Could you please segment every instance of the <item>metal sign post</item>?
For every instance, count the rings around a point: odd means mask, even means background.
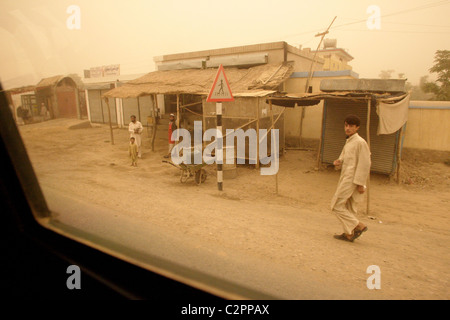
[[[216,127],[217,131],[216,144],[216,150],[217,178],[218,190],[223,191],[223,145],[222,122],[222,101],[234,101],[230,86],[225,74],[224,69],[222,65],[220,65],[212,87],[207,98],[206,102],[216,102]]]

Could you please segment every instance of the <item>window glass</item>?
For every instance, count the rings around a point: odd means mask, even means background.
[[[448,199],[448,118],[448,74],[448,70],[449,2],[442,1],[433,3],[380,1],[374,6],[364,2],[240,1],[56,1],[6,0],[0,2],[0,77],[16,124],[51,213],[46,226],[129,261],[184,281],[193,277],[193,283],[229,297],[234,288],[213,290],[214,281],[205,284],[193,273],[197,272],[282,299],[321,298],[448,298],[448,286],[441,280],[448,275]],[[358,208],[355,217],[369,228],[367,232],[355,228],[362,236],[351,243],[333,238],[345,231],[329,207],[342,175],[330,159],[339,159],[347,140],[343,125],[347,110],[362,116],[359,134],[370,149],[372,168],[389,167],[388,172],[370,174],[363,193],[351,189],[359,199],[342,205],[343,210]],[[407,96],[410,102],[399,106],[407,117],[407,129],[403,123],[388,135],[377,134],[381,108]],[[152,256],[195,271],[190,275],[174,273],[154,264]],[[189,148],[202,151],[195,163],[178,163],[173,155],[185,160]],[[223,139],[225,163],[209,163],[206,156],[220,157],[221,135]],[[380,87],[359,87],[366,79],[385,81]],[[376,270],[381,270],[381,290],[376,289]],[[360,181],[349,179],[352,188],[364,187]],[[323,94],[315,102],[304,94]],[[338,89],[320,91],[327,82]],[[173,136],[175,126],[182,130]]]

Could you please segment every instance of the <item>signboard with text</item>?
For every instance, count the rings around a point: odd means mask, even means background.
[[[120,64],[116,64],[114,65],[110,65],[90,68],[90,78],[98,78],[110,76],[119,76],[120,74]]]

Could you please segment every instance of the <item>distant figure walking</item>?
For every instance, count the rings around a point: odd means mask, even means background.
[[[16,111],[16,116],[17,114],[16,120],[17,118],[17,122],[19,125],[23,125],[25,124],[23,116],[24,110],[22,106],[19,106]]]
[[[30,121],[31,117],[28,109],[21,106],[19,106],[17,110],[17,114],[22,120],[24,124],[28,124]]]
[[[129,151],[129,155],[132,161],[131,166],[133,166],[137,167],[138,145],[135,143],[135,138],[133,137],[130,138]]]
[[[141,123],[142,122],[137,121],[135,115],[130,116],[131,121],[129,124],[130,139],[131,137],[135,138],[136,143],[138,150],[138,158],[141,158],[141,134],[143,131],[143,127]]]
[[[343,149],[338,159],[333,162],[337,170],[341,168],[341,173],[337,189],[331,203],[331,209],[343,225],[344,233],[340,235],[334,235],[336,239],[348,241],[352,242],[367,230],[367,226],[362,223],[356,218],[357,208],[357,204],[362,200],[366,187],[365,185],[370,171],[371,162],[370,155],[370,151],[367,143],[357,132],[360,127],[360,119],[355,115],[348,115],[344,122],[344,129],[347,136],[347,140]]]
[[[41,104],[40,116],[41,116],[43,121],[47,120],[48,118],[48,112],[47,108],[43,102]]]

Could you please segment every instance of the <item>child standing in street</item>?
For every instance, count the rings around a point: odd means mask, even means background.
[[[129,155],[131,159],[132,163],[131,166],[133,166],[137,167],[138,148],[137,144],[135,142],[135,138],[133,137],[130,138],[129,151]]]

